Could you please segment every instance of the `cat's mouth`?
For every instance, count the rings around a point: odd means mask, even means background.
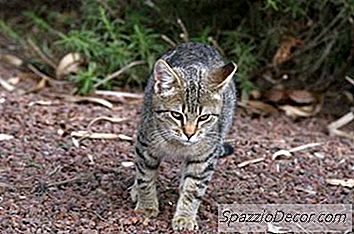
[[[175,130],[173,130],[173,136],[175,140],[176,140],[183,145],[191,145],[196,144],[199,140],[199,135],[197,131],[194,135],[187,137],[186,135],[179,131]]]

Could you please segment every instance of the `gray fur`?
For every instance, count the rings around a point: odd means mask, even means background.
[[[231,126],[236,99],[236,92],[233,80],[228,81],[222,88],[215,88],[219,82],[212,79],[212,74],[226,64],[216,50],[209,46],[197,43],[185,43],[166,53],[159,59],[166,62],[179,78],[157,80],[158,75],[168,76],[168,69],[160,71],[157,65],[151,75],[145,91],[145,96],[136,143],[136,179],[132,191],[133,200],[137,201],[136,210],[142,210],[148,216],[156,216],[158,212],[158,202],[156,188],[157,169],[163,157],[168,156],[180,158],[184,161],[180,190],[180,196],[172,223],[173,230],[194,230],[198,228],[196,220],[197,212],[202,198],[213,173],[218,157],[225,154],[224,145],[224,139]],[[174,111],[183,114],[183,120],[179,120],[170,113]],[[158,91],[171,88],[167,92],[159,94]],[[208,120],[201,121],[203,117],[208,116]],[[225,68],[225,72],[216,74],[231,73]]]

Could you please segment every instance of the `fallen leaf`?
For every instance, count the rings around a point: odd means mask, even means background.
[[[82,65],[84,61],[82,57],[79,53],[68,53],[61,59],[56,69],[56,77],[60,79],[65,77],[71,74],[76,73],[80,70],[80,66]]]
[[[7,134],[1,134],[0,132],[0,141],[10,140],[14,138],[14,136]]]
[[[265,100],[275,103],[279,103],[284,101],[286,98],[286,94],[284,90],[276,89],[272,89],[270,90],[265,92],[264,95],[263,94]]]
[[[290,99],[295,102],[301,104],[308,104],[316,102],[316,99],[314,94],[308,91],[304,90],[289,90],[287,93]]]
[[[47,82],[47,79],[46,78],[42,78],[36,85],[26,92],[27,93],[37,92],[38,91],[42,89],[46,86]]]
[[[19,58],[16,56],[9,54],[0,54],[0,61],[1,61],[8,64],[18,67],[19,67],[23,64],[23,60]]]
[[[319,104],[315,105],[303,106],[297,106],[285,105],[279,106],[280,109],[284,111],[286,115],[296,118],[299,117],[308,117],[316,115],[320,110],[322,106]]]
[[[238,164],[237,163],[237,167],[241,168],[247,166],[247,165],[257,163],[265,160],[265,157],[261,157],[259,158],[253,159],[242,162]]]
[[[238,102],[238,105],[247,109],[250,109],[252,112],[260,114],[264,113],[265,114],[277,113],[279,111],[271,105],[260,101],[249,100],[247,101]]]
[[[328,184],[335,185],[339,185],[345,187],[353,188],[354,186],[354,179],[350,179],[352,178],[348,179],[326,179],[326,181]]]
[[[246,102],[248,103],[247,104],[251,107],[266,113],[276,113],[278,112],[277,109],[272,106],[272,105],[264,103],[265,102],[257,101],[250,100]]]
[[[273,66],[277,66],[285,62],[290,59],[293,53],[293,48],[298,47],[296,46],[301,46],[303,45],[303,41],[299,39],[292,37],[287,37],[287,38],[283,40],[280,44],[280,45],[273,58]]]

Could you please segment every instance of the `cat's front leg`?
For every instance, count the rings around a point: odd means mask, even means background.
[[[187,158],[182,178],[180,190],[180,196],[177,205],[176,211],[174,217],[172,221],[172,225],[173,229],[178,231],[185,230],[191,231],[198,229],[198,225],[196,219],[198,210],[203,196],[207,188],[209,182],[212,176],[216,163],[216,151],[213,151],[194,159]]]
[[[141,144],[137,144],[135,149],[136,153],[136,158],[135,162],[136,174],[135,181],[131,191],[131,194],[133,202],[137,202],[135,210],[143,212],[145,216],[150,217],[155,217],[158,215],[159,209],[156,187],[156,180],[158,169],[160,162],[158,158],[148,153],[147,148],[142,146]]]

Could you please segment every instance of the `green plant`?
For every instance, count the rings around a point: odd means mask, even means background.
[[[6,18],[0,21],[0,31],[9,38],[26,46],[26,38],[31,38],[44,52],[57,61],[66,53],[77,52],[84,56],[86,62],[83,70],[70,78],[77,83],[79,94],[86,94],[96,88],[111,88],[117,86],[144,86],[156,58],[168,49],[168,44],[160,39],[162,34],[178,44],[186,39],[179,36],[183,30],[176,20],[180,17],[184,24],[190,40],[210,44],[218,44],[228,59],[235,61],[238,65],[237,80],[242,91],[246,94],[257,87],[264,71],[271,75],[271,79],[279,79],[284,73],[292,77],[287,81],[290,86],[299,88],[306,87],[330,87],[340,77],[353,72],[352,59],[354,0],[332,0],[316,1],[294,0],[258,0],[254,1],[240,0],[209,1],[173,0],[150,1],[126,0],[84,0],[75,2],[75,7],[55,9],[56,4],[40,4],[21,13],[23,24],[17,24]],[[288,60],[274,65],[274,56],[281,47],[286,44],[286,38],[293,38],[299,41],[299,46],[291,48],[288,52]],[[105,79],[134,61],[145,61],[143,65],[132,67],[115,79]],[[30,57],[30,61],[47,73],[54,74],[53,69]],[[265,89],[275,85],[271,82],[265,87],[263,81],[261,88]]]
[[[240,88],[246,95],[251,91],[256,88],[255,86],[249,79],[251,72],[255,70],[259,63],[256,56],[255,51],[256,46],[252,40],[247,39],[241,32],[235,31],[225,32],[224,37],[223,46],[227,49],[229,57],[236,61],[238,66],[237,76],[237,80],[240,84]]]

